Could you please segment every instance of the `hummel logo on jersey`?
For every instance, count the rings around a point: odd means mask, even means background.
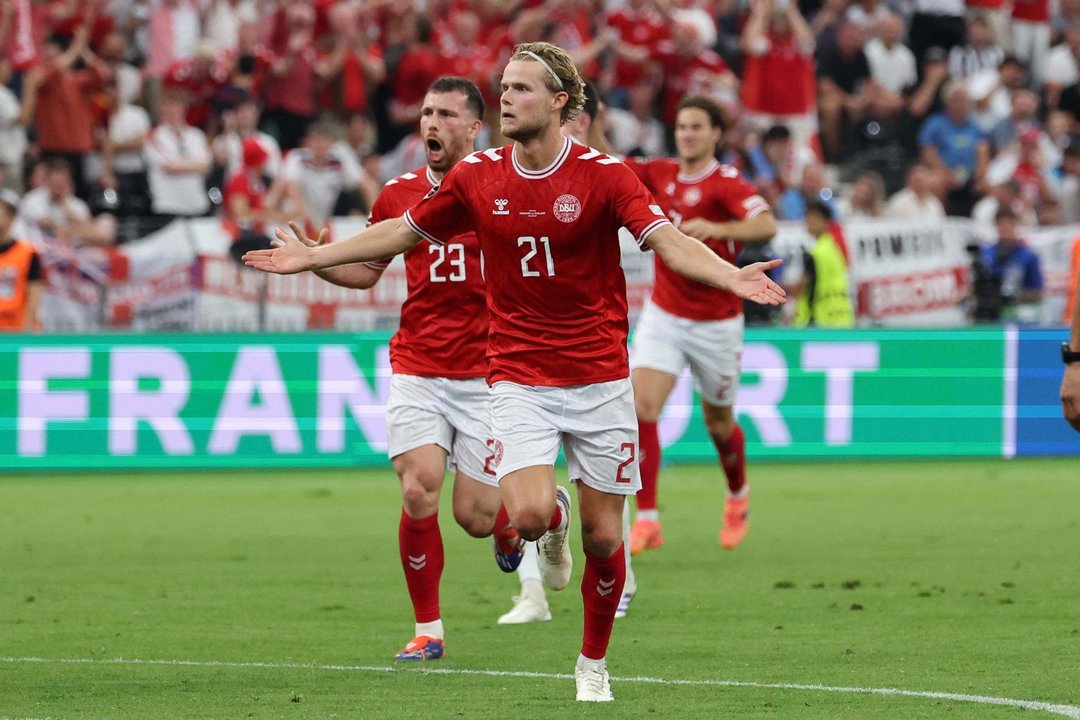
[[[596,589],[597,593],[601,596],[609,596],[613,591],[615,583],[615,579],[613,577],[610,581],[599,580]]]
[[[415,571],[421,570],[426,567],[427,561],[426,554],[415,556],[408,555],[409,567]]]
[[[495,199],[494,202],[496,209],[492,211],[492,215],[510,215],[509,211],[506,209],[508,204],[508,199]]]

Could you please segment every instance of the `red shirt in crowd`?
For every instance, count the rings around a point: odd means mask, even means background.
[[[659,45],[671,37],[670,29],[662,17],[650,8],[639,10],[625,7],[607,16],[606,24],[618,30],[623,43],[648,50],[652,57],[656,57]],[[630,88],[645,80],[648,63],[634,63],[621,58],[616,58],[613,85],[622,88]]]
[[[212,110],[212,102],[217,93],[229,81],[229,72],[223,64],[216,62],[212,63],[204,70],[200,70],[197,63],[191,58],[177,61],[170,65],[162,80],[163,87],[184,90],[188,99],[187,123],[195,127],[204,128]]]
[[[1049,0],[1014,0],[1013,4],[1012,15],[1014,19],[1037,23],[1048,23],[1050,19],[1050,11]]]
[[[95,149],[95,121],[90,100],[92,92],[101,86],[103,78],[95,66],[91,65],[83,70],[61,70],[55,66],[46,69],[38,91],[34,117],[39,147],[44,151],[67,153],[88,153]]]
[[[660,120],[667,125],[674,125],[677,105],[686,95],[703,94],[711,94],[718,76],[730,71],[728,67],[721,56],[715,52],[707,49],[687,59],[672,51],[672,47],[664,47],[660,58],[665,70],[665,88],[661,105]],[[670,42],[663,45],[669,46]]]
[[[317,112],[315,66],[318,59],[318,54],[314,47],[309,46],[296,53],[288,70],[283,75],[278,75],[273,72],[272,67],[278,56],[268,52],[263,56],[268,65],[262,77],[267,110],[283,110],[304,117],[311,117]]]
[[[391,83],[393,96],[398,101],[405,105],[420,105],[429,87],[443,72],[440,56],[432,47],[419,46],[405,52],[399,61]]]
[[[813,55],[800,46],[795,36],[791,34],[781,36],[770,34],[765,38],[766,47],[759,53],[745,53],[742,86],[742,101],[745,109],[759,113],[777,115],[803,115],[813,111],[816,105],[816,87]]]
[[[662,207],[676,225],[695,217],[714,222],[726,222],[746,220],[769,211],[769,206],[752,185],[743,179],[735,168],[715,161],[694,177],[686,177],[680,173],[678,161],[670,159],[656,159],[648,161],[628,163],[659,201]],[[670,314],[687,319],[707,321],[723,320],[742,315],[743,301],[733,293],[688,279],[674,272],[657,256],[655,260],[655,278],[651,301]],[[743,244],[730,240],[709,240],[704,243],[720,257],[734,264]]]
[[[369,91],[368,82],[363,63],[354,50],[348,50],[345,55],[337,82],[327,87],[322,93],[321,104],[326,109],[339,109],[348,114],[367,113]],[[381,59],[382,55],[381,49],[374,43],[360,51],[373,59]]]
[[[627,339],[628,329],[625,279],[620,264],[619,228],[625,226],[643,247],[654,230],[670,223],[659,206],[635,175],[621,161],[567,139],[551,166],[534,172],[518,165],[513,144],[472,154],[454,166],[436,190],[405,213],[405,221],[416,233],[437,245],[471,229],[477,231],[484,258],[490,320],[488,352],[488,382],[510,381],[525,385],[562,387],[611,381],[628,377]]]

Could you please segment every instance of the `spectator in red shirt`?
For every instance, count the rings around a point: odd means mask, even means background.
[[[16,71],[28,71],[36,63],[38,54],[38,45],[35,41],[36,37],[30,0],[4,0],[0,5],[0,54],[9,60]]]
[[[607,97],[613,107],[628,108],[631,89],[638,86],[655,74],[658,69],[655,61],[659,44],[671,38],[671,25],[669,18],[659,12],[653,0],[628,0],[627,4],[606,16],[605,23],[619,32],[612,86]]]
[[[664,69],[665,82],[661,101],[660,120],[670,128],[674,125],[677,106],[683,97],[690,95],[705,95],[730,106],[737,96],[738,80],[719,54],[705,46],[701,32],[693,23],[679,21],[674,24],[672,39],[660,44],[660,59]]]
[[[212,121],[216,121],[211,112],[213,100],[222,86],[229,80],[229,71],[220,60],[214,46],[206,40],[199,44],[191,58],[175,61],[168,69],[162,81],[163,88],[182,90],[188,99],[187,121],[189,125],[200,128],[210,135],[215,135],[216,127],[211,127]]]
[[[382,83],[387,73],[379,45],[369,38],[366,25],[362,25],[360,15],[355,5],[341,4],[334,7],[329,13],[329,22],[337,37],[335,45],[324,57],[324,73],[328,83],[323,93],[321,104],[324,109],[331,109],[346,115],[369,113],[369,96],[374,88]]]
[[[230,176],[224,187],[225,229],[234,240],[229,253],[238,260],[247,250],[270,248],[270,241],[267,231],[267,223],[283,222],[285,217],[274,211],[275,199],[269,197],[271,180],[264,172],[270,155],[262,144],[253,136],[243,141],[243,159],[241,168]]]
[[[310,123],[314,120],[317,110],[316,102],[318,53],[315,47],[313,30],[316,13],[310,5],[290,4],[281,19],[287,29],[288,35],[283,47],[270,48],[267,54],[267,71],[265,79],[266,115],[265,120],[272,129],[284,151],[299,146]]]
[[[409,15],[401,18],[402,44],[398,60],[390,73],[391,97],[389,108],[390,127],[385,137],[380,136],[380,145],[384,148],[393,148],[398,141],[411,133],[419,121],[421,105],[427,88],[442,74],[441,60],[437,51],[431,43],[432,27],[430,22],[425,16]]]
[[[497,58],[494,49],[480,42],[481,22],[479,16],[470,11],[458,11],[451,15],[446,34],[442,40],[442,53],[444,61],[443,74],[462,77],[472,80],[481,91],[487,107],[497,107],[500,93],[498,73],[493,71]]]
[[[762,132],[775,125],[782,125],[790,129],[797,145],[809,147],[817,133],[816,96],[813,55],[815,46],[814,35],[794,2],[788,2],[785,7],[779,7],[771,0],[755,0],[741,40],[744,56],[743,79],[741,97],[747,124]]]
[[[43,45],[42,63],[28,74],[24,91],[24,116],[32,114],[37,132],[37,142],[43,158],[59,157],[64,159],[72,169],[76,195],[86,199],[88,192],[84,174],[85,157],[95,149],[94,118],[91,105],[91,94],[101,87],[109,72],[89,49],[87,42],[89,29],[83,25],[71,43],[64,35],[52,34]],[[76,62],[82,60],[84,68],[75,70]]]

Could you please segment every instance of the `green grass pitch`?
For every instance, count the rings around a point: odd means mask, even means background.
[[[662,472],[661,503],[667,545],[636,560],[640,591],[627,619],[618,621],[609,654],[616,703],[589,707],[574,703],[571,673],[580,642],[580,563],[570,589],[550,596],[554,621],[540,626],[500,627],[495,623],[517,588],[516,578],[497,571],[488,541],[470,539],[442,512],[446,557],[442,605],[449,655],[428,666],[393,667],[392,656],[412,635],[412,618],[397,553],[398,488],[391,470],[1,477],[0,494],[0,718],[104,719],[217,718],[842,718],[861,719],[1054,717],[1054,708],[990,705],[953,698],[880,695],[762,686],[796,684],[862,689],[893,688],[1056,704],[1058,716],[1068,716],[1080,703],[1080,460],[1065,460],[751,465],[753,527],[743,548],[722,552],[715,539],[723,496],[718,468],[676,467]],[[672,683],[680,681],[742,681],[755,686]],[[184,661],[191,664],[131,663],[127,660]],[[503,676],[467,673],[475,670],[521,673]],[[629,680],[641,676],[670,682]]]

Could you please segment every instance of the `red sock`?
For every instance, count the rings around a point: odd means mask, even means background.
[[[745,450],[745,438],[741,427],[736,423],[733,431],[726,442],[717,436],[713,436],[713,441],[719,453],[721,465],[727,478],[729,493],[736,494],[742,490],[746,483],[745,469],[746,465]]]
[[[399,526],[399,545],[401,560],[417,623],[431,622],[440,619],[439,586],[444,564],[443,545],[438,523],[438,513],[423,519],[412,519],[403,509]]]
[[[624,549],[622,545],[608,558],[599,558],[585,550],[586,563],[581,586],[584,608],[584,629],[581,653],[584,657],[591,659],[601,659],[605,657],[610,638],[615,614],[621,598],[626,575]]]
[[[504,505],[500,502],[493,528],[493,533],[497,535],[504,531],[510,527],[510,523],[507,512]]]
[[[638,510],[657,510],[658,475],[661,459],[661,449],[656,422],[647,422],[639,420],[640,471],[642,487],[636,496]]]
[[[556,502],[549,526],[549,530],[555,530],[562,524],[562,515],[561,506]]]

